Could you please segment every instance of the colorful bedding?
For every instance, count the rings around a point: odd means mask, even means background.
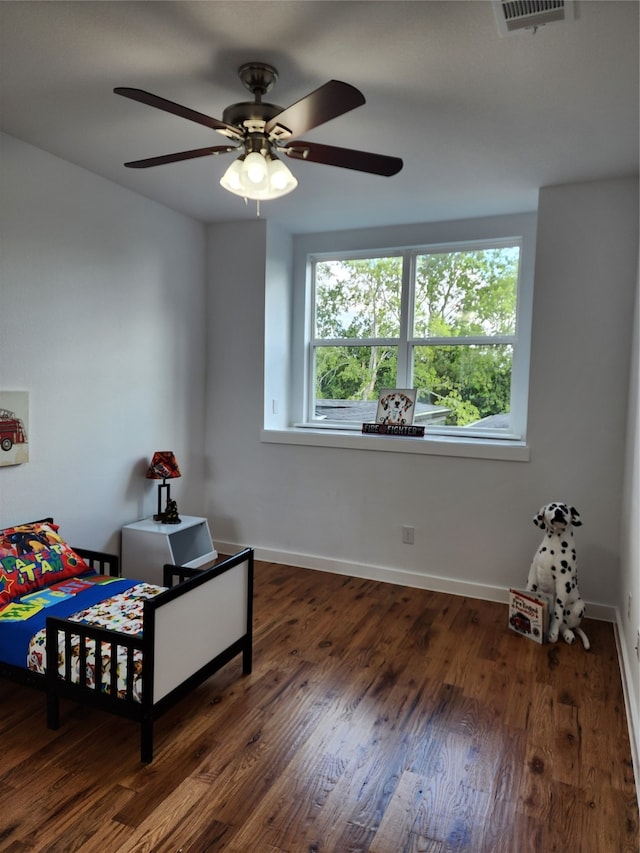
[[[0,609],[0,661],[44,674],[46,658],[45,651],[46,617],[54,616],[131,635],[142,636],[143,601],[162,592],[163,588],[130,580],[91,574],[69,579],[41,590],[21,596]],[[110,689],[111,645],[102,642],[102,671],[100,681],[102,691],[106,692]],[[117,688],[119,697],[125,691],[127,668],[126,650],[117,646]],[[89,641],[86,660],[87,678],[90,687],[96,687],[95,645]],[[134,655],[134,696],[140,702],[141,688],[141,660],[139,655]],[[65,671],[64,636],[59,634],[58,670],[62,676]],[[72,653],[72,680],[77,681],[79,669],[78,647],[74,646]]]

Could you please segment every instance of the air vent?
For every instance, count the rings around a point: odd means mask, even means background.
[[[494,10],[500,36],[508,36],[524,30],[534,30],[544,25],[573,20],[573,0],[493,0]]]

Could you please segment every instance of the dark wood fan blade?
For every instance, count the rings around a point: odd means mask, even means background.
[[[385,176],[391,176],[398,173],[403,167],[402,159],[390,156],[315,143],[296,140],[292,147],[281,149],[292,158],[350,169]]]
[[[200,157],[230,152],[238,150],[238,146],[223,146],[204,147],[203,148],[159,156],[125,163],[125,166],[131,168],[146,168]]]
[[[283,110],[265,124],[265,132],[272,141],[288,139],[299,135],[347,112],[365,103],[365,98],[359,90],[349,84],[335,80],[331,80],[308,95]]]
[[[243,139],[244,133],[238,128],[216,119],[143,90],[127,87],[118,87],[114,89],[115,93],[173,114],[180,117],[200,124],[223,133],[229,137]]]

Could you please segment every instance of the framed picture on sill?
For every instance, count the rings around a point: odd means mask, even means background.
[[[29,461],[28,433],[29,429],[29,397],[28,392],[20,391],[0,391],[0,466],[6,466],[22,464]]]
[[[382,389],[379,394],[376,418],[376,424],[413,425],[416,397],[416,389]]]

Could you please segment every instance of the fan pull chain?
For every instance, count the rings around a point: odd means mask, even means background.
[[[260,218],[260,201],[258,198],[256,201],[256,216]],[[245,205],[248,205],[249,198],[245,197],[244,196],[244,201]]]

